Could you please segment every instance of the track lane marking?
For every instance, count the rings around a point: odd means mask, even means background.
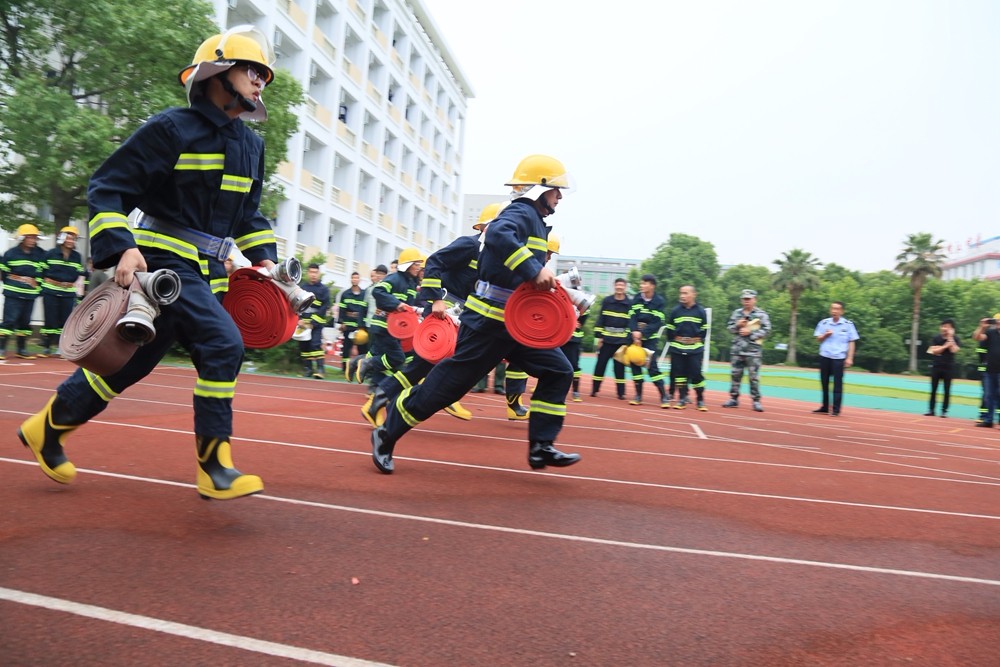
[[[66,613],[106,622],[137,628],[271,656],[280,657],[313,664],[341,667],[390,667],[385,664],[315,650],[217,631],[151,617],[8,588],[0,586],[0,600]]]

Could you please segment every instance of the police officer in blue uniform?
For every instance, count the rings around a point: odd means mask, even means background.
[[[822,405],[813,413],[830,414],[837,417],[841,411],[843,391],[843,377],[845,368],[850,368],[853,364],[856,342],[859,338],[855,325],[844,317],[844,303],[835,300],[830,307],[830,317],[820,321],[813,334],[819,342],[820,366],[820,378],[822,394]],[[832,412],[829,393],[829,388],[831,377],[833,381]]]
[[[96,170],[88,189],[89,229],[94,266],[98,268],[115,267],[114,280],[123,287],[131,285],[135,271],[170,269],[180,277],[181,287],[178,300],[161,308],[155,340],[139,349],[120,371],[105,377],[80,368],[61,384],[43,409],[23,423],[18,434],[49,477],[60,483],[71,483],[77,470],[63,452],[66,436],[105,409],[111,400],[152,371],[176,340],[188,350],[197,372],[193,401],[198,493],[204,498],[231,499],[259,492],[264,488],[259,476],[244,474],[234,467],[231,454],[232,402],[244,349],[240,332],[220,302],[226,283],[225,261],[234,243],[251,262],[272,269],[277,259],[274,233],[268,220],[258,211],[264,178],[264,142],[241,119],[262,120],[267,116],[261,98],[262,88],[273,79],[273,52],[265,36],[250,26],[238,26],[204,41],[179,77],[187,92],[189,108],[172,108],[151,117]],[[130,229],[128,215],[137,208],[146,213],[137,230]]]
[[[569,176],[561,162],[548,156],[531,155],[521,161],[507,185],[513,187],[512,201],[487,228],[478,262],[478,282],[474,293],[469,295],[461,322],[455,354],[436,365],[420,385],[404,390],[389,407],[384,425],[371,431],[371,441],[374,465],[384,474],[394,471],[393,452],[398,440],[412,428],[446,406],[459,399],[502,359],[507,359],[538,379],[528,425],[528,463],[532,469],[569,466],[580,460],[579,454],[565,454],[553,446],[565,416],[565,398],[572,381],[572,368],[560,350],[529,348],[515,341],[507,331],[504,322],[505,304],[513,290],[526,281],[541,290],[554,289],[558,282],[554,273],[546,266],[548,228],[543,219],[552,214],[562,197],[562,189],[569,187]]]
[[[44,341],[44,350],[40,356],[48,357],[58,353],[60,338],[65,324],[77,301],[76,281],[87,274],[81,255],[75,248],[79,230],[73,226],[64,226],[56,237],[56,246],[45,254],[43,265],[41,286],[44,308],[45,323],[40,332]]]

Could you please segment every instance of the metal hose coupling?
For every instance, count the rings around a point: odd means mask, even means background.
[[[306,290],[302,289],[298,284],[301,279],[301,263],[296,258],[292,257],[276,263],[272,270],[265,267],[257,267],[258,272],[272,279],[274,285],[278,287],[288,300],[293,311],[300,315],[304,313],[311,305],[314,299],[314,295]]]
[[[136,272],[131,285],[126,313],[116,322],[116,331],[123,340],[140,346],[152,342],[156,335],[154,320],[160,315],[159,306],[172,304],[178,297],[181,289],[181,283],[177,274],[169,269],[161,269],[153,272]]]

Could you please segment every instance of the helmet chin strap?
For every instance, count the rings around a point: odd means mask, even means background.
[[[257,105],[253,101],[242,95],[237,91],[231,82],[228,77],[228,70],[219,75],[220,80],[224,90],[229,94],[233,96],[234,100],[223,107],[225,111],[229,111],[239,105],[245,112],[252,113],[257,109]]]

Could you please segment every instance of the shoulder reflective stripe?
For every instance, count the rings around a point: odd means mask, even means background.
[[[224,174],[222,179],[221,188],[223,190],[244,193],[248,193],[250,190],[253,182],[252,178]]]
[[[100,399],[108,403],[119,394],[112,391],[103,378],[83,368],[84,375],[90,386]]]
[[[206,154],[190,153],[182,153],[179,157],[178,161],[175,165],[175,170],[223,170],[225,154],[221,153],[210,153]]]
[[[88,223],[89,236],[93,237],[102,232],[108,229],[117,228],[129,229],[127,217],[120,213],[112,212],[103,212],[95,215]]]
[[[531,251],[526,247],[522,246],[512,253],[504,262],[504,264],[508,269],[513,270],[523,262],[532,257]]]
[[[275,243],[275,235],[273,230],[269,229],[252,233],[235,239],[236,246],[242,251],[261,245]]]
[[[212,398],[223,399],[234,398],[236,381],[214,381],[198,378],[194,390],[194,395],[205,398]]]
[[[471,294],[466,302],[466,307],[470,310],[480,315],[500,322],[504,322],[504,309],[492,306]]]
[[[542,238],[529,236],[526,243],[526,248],[533,250],[537,250],[547,252],[548,248],[547,240]]]

